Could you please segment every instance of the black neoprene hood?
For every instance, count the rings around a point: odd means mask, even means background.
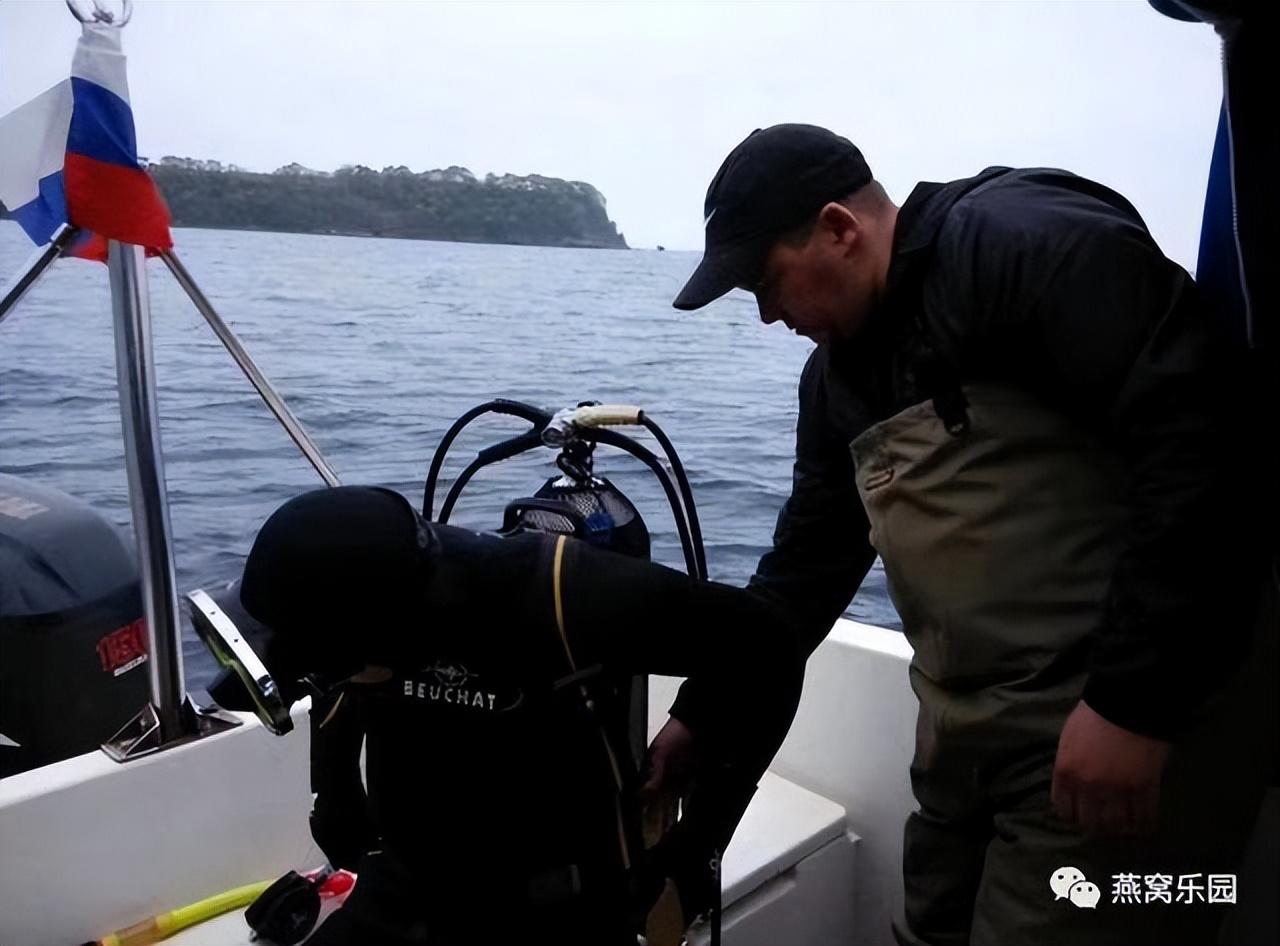
[[[273,632],[263,658],[269,672],[286,678],[295,674],[357,672],[367,664],[387,663],[394,652],[393,639],[410,626],[420,627],[424,619],[424,590],[430,571],[430,530],[400,494],[382,488],[352,486],[316,490],[291,499],[271,515],[258,533],[245,565],[239,596],[245,609]]]

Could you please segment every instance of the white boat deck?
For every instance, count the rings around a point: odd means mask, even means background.
[[[823,925],[808,936],[790,928],[797,915],[804,916],[800,899],[809,905],[831,886],[848,889],[852,884],[855,839],[845,833],[845,813],[839,806],[772,774],[766,776],[747,813],[738,835],[726,854],[724,865],[725,928],[730,931],[750,913],[754,928],[750,943],[829,943],[833,940],[821,938],[825,930],[846,928],[851,916],[830,915],[813,918]],[[252,941],[242,911],[236,911],[179,933],[164,942],[169,946],[248,946]],[[757,911],[738,908],[753,894],[771,885],[778,887],[762,900],[771,903],[786,898],[788,928],[783,932],[777,928],[778,915],[768,930],[761,928]],[[749,942],[736,935],[731,942]],[[823,883],[817,884],[817,874],[823,875]],[[803,871],[805,876],[797,879],[797,871]]]
[[[319,863],[324,859],[309,837],[308,732],[304,706],[298,706],[296,733],[282,739],[269,735],[251,718],[239,729],[120,766],[97,752],[0,781],[0,943],[4,946],[65,946],[94,939],[152,916],[250,882]],[[909,651],[900,634],[841,621],[810,661],[803,700],[793,728],[726,856],[725,946],[889,946],[889,917],[900,900],[901,823],[912,803],[906,776],[914,729],[915,702],[906,680]],[[165,941],[176,946],[247,943],[242,916],[234,914]],[[677,681],[655,678],[651,685],[656,724],[662,719]]]

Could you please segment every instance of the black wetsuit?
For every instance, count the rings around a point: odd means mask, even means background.
[[[556,539],[535,534],[505,538],[434,525],[436,539],[420,627],[405,626],[394,678],[380,685],[350,686],[328,722],[341,747],[318,786],[317,836],[333,860],[349,860],[355,851],[382,848],[360,862],[360,881],[347,906],[328,921],[312,941],[323,944],[416,943],[500,946],[518,942],[633,944],[626,892],[636,873],[624,870],[624,834],[634,836],[634,765],[627,766],[624,712],[613,696],[633,673],[696,677],[713,697],[693,736],[709,760],[689,815],[664,847],[670,870],[694,875],[727,838],[791,723],[804,666],[793,634],[773,607],[743,590],[693,580],[667,568],[564,540],[559,572],[561,622],[556,619]],[[331,831],[334,807],[348,806],[355,826],[362,818],[354,744],[367,733],[367,786],[372,830],[381,841]],[[624,782],[621,804],[601,727],[608,731]],[[581,688],[584,682],[596,708],[588,711]]]

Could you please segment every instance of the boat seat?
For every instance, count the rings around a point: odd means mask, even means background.
[[[825,946],[846,941],[853,926],[854,868],[857,837],[847,830],[845,810],[840,806],[771,772],[766,773],[726,853],[723,866],[723,941],[726,946]],[[690,946],[705,946],[708,940],[707,930],[694,930]]]

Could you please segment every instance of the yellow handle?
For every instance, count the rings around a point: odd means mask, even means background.
[[[170,925],[164,935],[170,935],[174,932],[243,906],[248,906],[270,886],[273,881],[262,881],[229,890],[193,904],[172,911],[168,914]]]
[[[590,427],[609,426],[632,426],[639,425],[643,416],[643,410],[637,407],[622,405],[594,405],[576,409],[573,416],[574,422],[582,426]]]
[[[243,906],[249,905],[269,887],[273,881],[262,881],[229,890],[197,902],[156,916],[142,922],[103,937],[99,942],[99,946],[149,946],[184,929]]]
[[[162,939],[166,934],[161,931],[160,922],[163,916],[155,917],[108,935],[101,940],[98,946],[144,946]]]

